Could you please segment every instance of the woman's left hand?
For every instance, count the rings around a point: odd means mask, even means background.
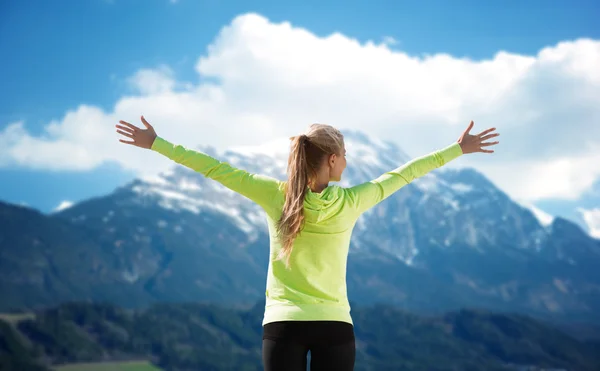
[[[468,127],[463,133],[458,140],[459,145],[460,144],[463,154],[478,152],[489,153],[494,153],[494,151],[489,149],[485,149],[481,147],[489,147],[495,145],[499,143],[499,141],[489,142],[484,142],[489,139],[501,135],[498,133],[489,134],[496,130],[496,128],[491,128],[487,129],[476,135],[471,135],[470,131],[474,125],[474,121],[471,121]]]

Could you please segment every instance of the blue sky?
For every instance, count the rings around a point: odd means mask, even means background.
[[[259,14],[275,24],[286,21],[321,38],[337,32],[362,44],[370,40],[379,44],[388,37],[397,40],[393,48],[413,57],[445,53],[457,59],[468,58],[476,61],[491,59],[500,51],[521,55],[534,56],[543,48],[551,47],[560,42],[585,38],[600,40],[600,31],[597,22],[600,6],[597,1],[348,1],[319,2],[315,1],[246,1],[92,0],[49,1],[32,0],[28,1],[5,1],[0,4],[0,47],[4,57],[0,63],[0,132],[13,122],[22,121],[29,136],[43,135],[45,126],[53,120],[62,121],[66,114],[85,103],[110,113],[122,97],[137,94],[127,79],[141,70],[168,66],[173,80],[201,85],[202,80],[195,68],[200,57],[207,54],[207,48],[236,17],[250,12]],[[137,175],[114,162],[105,162],[83,170],[32,168],[15,161],[0,158],[0,199],[14,203],[24,203],[48,213],[63,200],[76,201],[104,194]],[[535,201],[537,205],[552,213],[569,213],[579,205],[588,209],[600,206],[597,186],[574,199],[564,201],[559,197],[547,197]],[[27,149],[35,154],[37,147]]]

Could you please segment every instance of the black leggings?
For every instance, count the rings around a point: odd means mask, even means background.
[[[266,324],[263,329],[263,348],[262,352],[264,371],[307,371],[307,354],[310,349],[311,355],[310,371],[332,370],[341,371],[353,371],[355,361],[355,339],[352,325],[348,323],[335,321],[285,321]]]

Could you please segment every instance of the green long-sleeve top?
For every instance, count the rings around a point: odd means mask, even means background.
[[[284,182],[267,176],[250,173],[214,158],[204,153],[173,144],[157,136],[151,149],[182,165],[194,170],[255,202],[265,211],[270,239],[270,255],[266,286],[266,302],[263,325],[271,322],[287,320],[323,320],[352,322],[347,294],[346,281],[347,260],[352,230],[357,220],[362,214],[414,180],[458,157],[463,154],[460,145],[456,142],[442,149],[412,160],[374,179],[352,187],[329,186],[319,193],[312,192],[309,187],[304,203],[305,224],[301,233],[296,237],[288,269],[283,260],[275,260],[281,248],[275,226],[281,215],[285,197]]]

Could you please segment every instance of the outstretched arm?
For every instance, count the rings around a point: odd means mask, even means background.
[[[173,144],[163,138],[157,136],[152,126],[142,116],[141,120],[147,129],[143,130],[124,121],[120,121],[121,125],[117,125],[119,133],[133,139],[133,141],[120,140],[121,142],[152,150],[159,153],[176,162],[219,182],[228,188],[252,200],[264,208],[269,206],[275,199],[281,182],[271,177],[254,174],[236,168],[225,162],[220,161],[204,153],[192,150],[180,145]]]
[[[464,154],[476,152],[493,153],[493,150],[488,150],[481,148],[493,145],[499,142],[493,142],[483,143],[483,141],[499,135],[499,134],[490,134],[495,128],[488,129],[476,135],[471,135],[470,131],[473,126],[472,120],[468,127],[461,136],[458,141],[442,149],[414,159],[401,166],[394,170],[385,173],[376,179],[361,184],[348,189],[348,191],[355,209],[359,215],[374,206],[417,178],[421,177],[433,170],[442,166]]]

